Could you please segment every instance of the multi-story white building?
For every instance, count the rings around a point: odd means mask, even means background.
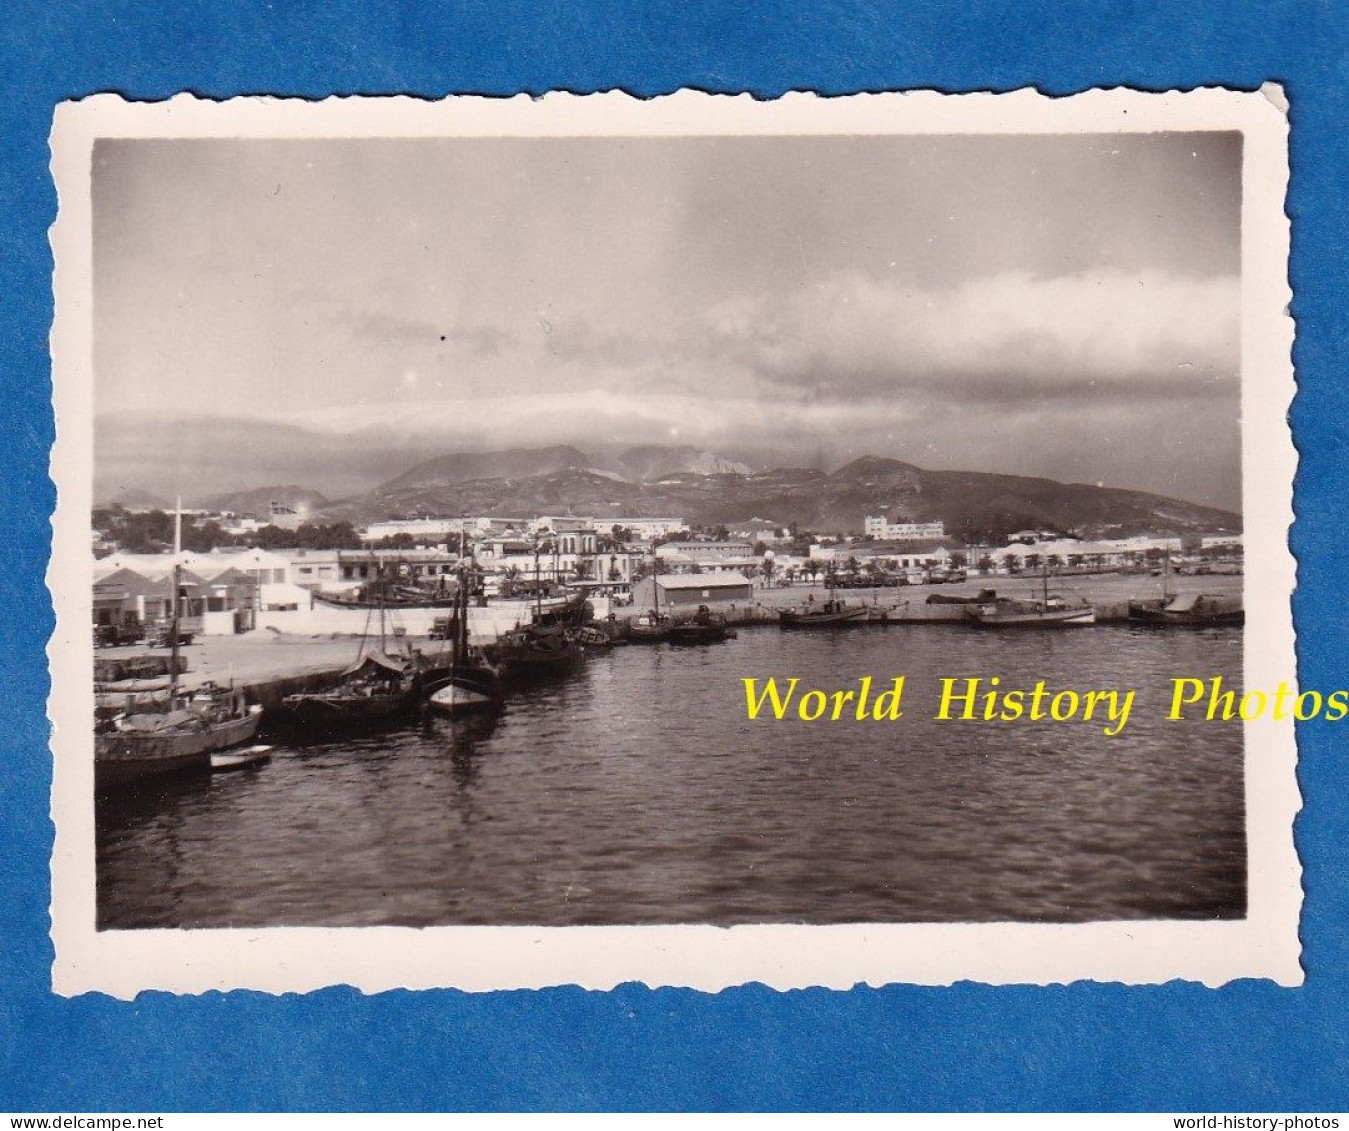
[[[408,535],[419,540],[442,540],[464,533],[471,537],[513,527],[523,527],[527,521],[521,518],[509,518],[489,516],[466,516],[462,517],[421,517],[380,521],[369,524],[360,534],[363,542],[371,543],[402,534]]]
[[[864,533],[875,538],[889,540],[921,540],[941,538],[945,537],[944,523],[939,521],[924,523],[902,522],[892,522],[885,516],[866,516],[864,520]]]
[[[605,533],[611,532],[615,526],[628,530],[637,538],[647,540],[668,535],[687,528],[685,519],[677,517],[638,517],[628,518],[618,517],[612,518],[606,517],[598,522],[599,529]]]

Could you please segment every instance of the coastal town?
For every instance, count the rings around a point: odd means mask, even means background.
[[[1152,697],[1177,674],[1239,687],[1245,647],[1247,521],[1241,479],[1239,209],[1213,203],[1241,179],[1241,149],[1220,136],[1149,139],[1130,160],[1164,167],[1177,192],[1117,200],[1119,241],[1094,242],[1079,205],[1118,183],[1120,162],[1091,141],[848,135],[817,136],[503,139],[267,143],[221,139],[185,149],[111,138],[98,151],[92,477],[60,486],[81,520],[62,546],[84,569],[57,606],[63,635],[83,645],[61,697],[79,719],[60,769],[93,821],[96,929],[937,923],[1239,917],[1246,908],[1242,730],[1162,717]],[[919,710],[947,680],[989,680],[985,690],[1138,688],[1130,725],[1084,711],[1051,730],[996,717],[958,728]],[[748,717],[746,681],[793,697],[790,726]],[[987,194],[989,168],[1019,169],[1017,190]],[[902,675],[910,706],[903,727],[886,726]],[[846,737],[826,723],[857,688]]]
[[[1198,628],[1242,624],[1241,539],[1230,532],[1090,540],[1051,530],[1014,530],[1001,545],[968,545],[947,536],[944,523],[868,514],[859,533],[826,536],[757,519],[733,526],[693,526],[676,516],[633,516],[610,522],[574,515],[403,517],[366,525],[315,522],[303,509],[274,502],[264,518],[250,514],[110,507],[94,513],[93,640],[100,657],[95,664],[95,785],[105,791],[189,770],[233,769],[268,761],[270,747],[246,745],[263,733],[322,739],[396,725],[428,709],[450,716],[496,710],[521,683],[576,674],[589,656],[627,645],[720,645],[748,626],[824,630],[930,624],[985,629],[1067,629],[1111,622]]]
[[[350,614],[330,600],[352,597],[385,573],[431,594],[454,590],[461,570],[471,570],[480,602],[473,615],[486,626],[515,627],[525,606],[537,596],[554,598],[582,591],[599,606],[599,618],[631,618],[650,608],[712,605],[748,618],[755,607],[775,610],[810,589],[864,590],[875,604],[904,604],[898,591],[977,581],[980,587],[1048,574],[1056,579],[1159,575],[1167,562],[1176,576],[1240,574],[1243,546],[1240,534],[1146,534],[1107,540],[1081,539],[1060,531],[1013,531],[1003,545],[965,545],[947,535],[942,521],[912,522],[868,515],[860,532],[824,536],[759,519],[717,528],[693,527],[677,516],[632,516],[613,521],[573,515],[414,517],[373,522],[361,528],[317,523],[294,507],[276,503],[263,515],[184,511],[183,533],[218,532],[223,543],[172,553],[172,516],[151,508],[141,511],[142,526],[165,533],[165,544],[150,553],[143,537],[134,549],[115,540],[112,520],[128,517],[128,508],[108,508],[95,515],[93,608],[95,640],[105,646],[150,640],[168,624],[174,566],[180,567],[183,630],[208,637],[256,632],[326,634],[352,631]],[[403,611],[410,634],[429,633],[437,616],[435,603],[411,601]]]

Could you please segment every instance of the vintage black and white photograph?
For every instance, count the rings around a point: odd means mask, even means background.
[[[421,104],[129,104],[109,97],[66,109],[57,122],[57,540],[53,566],[57,983],[97,989],[610,983],[630,977],[692,986],[850,984],[857,980],[1298,979],[1292,720],[1347,708],[1296,688],[1286,530],[1291,495],[1284,116],[1267,94],[992,96],[763,102],[695,96]]]

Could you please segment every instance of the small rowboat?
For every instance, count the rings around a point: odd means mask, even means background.
[[[265,764],[271,760],[272,747],[267,745],[257,745],[244,749],[211,754],[211,770],[217,772],[232,771]]]

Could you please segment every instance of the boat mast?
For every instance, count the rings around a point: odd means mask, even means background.
[[[181,554],[181,494],[176,498],[174,536],[174,563],[172,573],[172,585],[170,635],[170,676],[169,703],[172,710],[175,703],[178,683],[180,622]]]
[[[536,533],[534,546],[535,572],[536,622],[541,618],[540,546],[538,535]]]
[[[653,543],[652,550],[652,562],[651,573],[653,585],[654,620],[658,622],[660,613],[659,604],[659,570],[658,566],[659,560],[656,548]]]

